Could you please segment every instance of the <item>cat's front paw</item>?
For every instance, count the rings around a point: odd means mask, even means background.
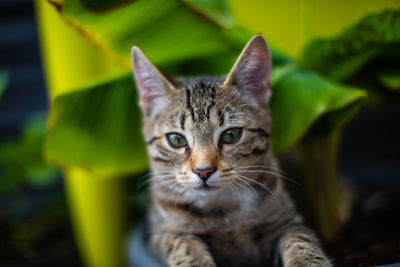
[[[293,258],[287,261],[284,265],[286,267],[328,267],[332,266],[331,262],[328,259],[320,257],[316,258],[310,258]]]
[[[211,257],[198,254],[200,255],[192,255],[180,258],[181,257],[177,257],[175,258],[170,260],[168,265],[171,267],[216,267],[216,265]]]

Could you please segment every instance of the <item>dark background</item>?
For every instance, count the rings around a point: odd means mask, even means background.
[[[32,183],[27,177],[21,177],[25,172],[15,174],[11,177],[7,176],[7,170],[14,167],[7,159],[12,158],[19,163],[18,168],[24,169],[25,154],[33,151],[25,151],[24,146],[36,146],[23,138],[27,123],[36,117],[36,127],[44,130],[44,121],[48,108],[48,99],[43,68],[41,58],[33,4],[32,0],[0,0],[0,70],[5,70],[8,74],[10,80],[0,101],[0,265],[5,267],[12,266],[76,266],[80,265],[69,218],[61,175],[57,172],[52,174],[45,183],[38,184]],[[5,149],[14,150],[15,154],[5,153]],[[33,142],[40,142],[43,140],[34,138]]]
[[[0,0],[0,68],[8,71],[10,78],[10,82],[5,92],[0,105],[0,138],[13,137],[17,135],[27,119],[33,114],[39,112],[46,112],[48,107],[44,76],[40,55],[37,29],[35,21],[33,6],[33,2],[29,0]]]

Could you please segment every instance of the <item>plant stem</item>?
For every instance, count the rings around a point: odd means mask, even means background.
[[[311,221],[315,225],[322,236],[326,240],[332,240],[339,229],[342,220],[340,212],[339,181],[336,168],[338,142],[339,138],[339,132],[337,131],[328,135],[308,135],[300,142],[298,151],[300,156],[300,160],[304,175],[303,183],[305,187],[307,206],[309,209],[309,217]]]
[[[114,267],[125,266],[124,258],[124,240],[127,228],[126,221],[127,221],[125,183],[123,179],[119,179],[115,177],[109,178],[97,177],[83,169],[75,168],[70,168],[65,173],[65,180],[67,197],[75,234],[82,259],[86,266],[101,267]]]

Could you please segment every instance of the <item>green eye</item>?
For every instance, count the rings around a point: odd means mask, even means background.
[[[166,135],[167,139],[168,142],[171,147],[176,148],[180,148],[186,146],[187,146],[187,141],[185,137],[179,134],[175,133],[171,133]]]
[[[223,132],[220,138],[220,143],[228,144],[232,144],[237,142],[240,138],[242,134],[242,128],[232,128]]]

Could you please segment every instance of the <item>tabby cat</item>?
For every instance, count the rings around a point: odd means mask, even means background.
[[[271,120],[268,103],[270,92],[269,80],[271,67],[269,49],[263,37],[258,35],[250,40],[226,77],[207,77],[167,80],[136,46],[132,48],[134,75],[139,93],[143,119],[143,131],[152,168],[151,188],[152,204],[149,214],[150,232],[149,243],[154,252],[167,266],[332,266],[326,257],[315,234],[304,225],[285,189],[270,144],[270,128]]]

